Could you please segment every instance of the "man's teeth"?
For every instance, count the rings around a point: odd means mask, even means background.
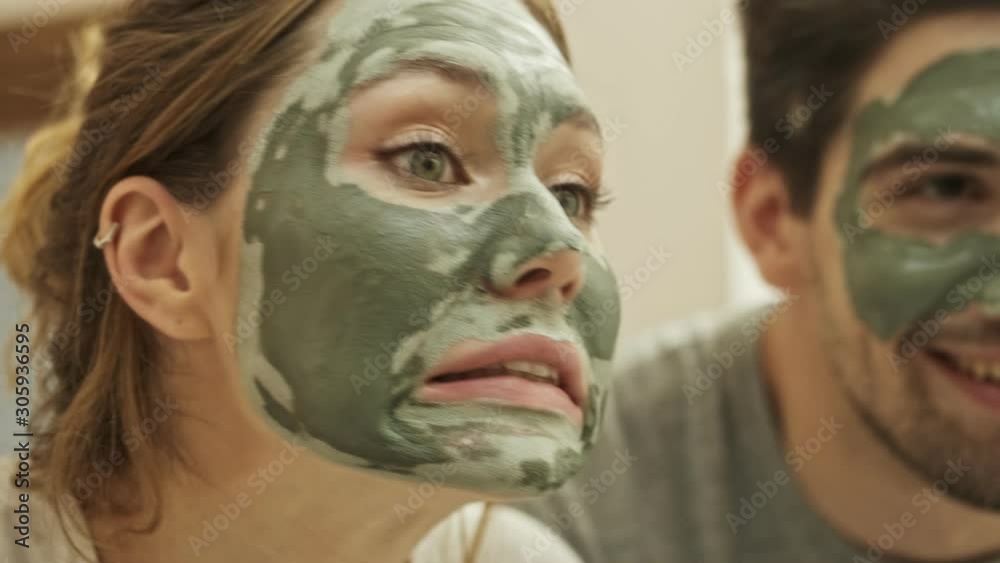
[[[988,381],[1000,383],[1000,363],[980,360],[960,360],[958,364],[961,369],[978,381]]]

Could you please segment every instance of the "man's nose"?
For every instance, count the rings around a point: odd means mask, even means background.
[[[572,302],[583,286],[584,266],[580,251],[565,249],[553,253],[533,258],[521,265],[513,275],[508,277],[508,282],[499,284],[492,288],[496,294],[507,299],[522,300],[538,299],[551,295],[562,304]]]

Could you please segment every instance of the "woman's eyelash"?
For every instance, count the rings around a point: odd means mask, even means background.
[[[601,209],[611,204],[614,199],[613,194],[603,184],[596,187],[591,187],[583,183],[577,182],[561,182],[552,186],[550,189],[555,189],[561,187],[572,187],[577,189],[588,199],[588,204],[592,209],[597,210]]]
[[[380,149],[375,153],[381,158],[390,158],[405,152],[422,150],[431,152],[438,151],[446,155],[453,160],[460,160],[455,150],[450,146],[435,140],[414,140]]]
[[[393,167],[399,174],[403,174],[408,180],[421,183],[448,184],[463,184],[470,180],[465,168],[463,157],[450,145],[434,140],[414,140],[377,150],[375,154],[380,161]],[[438,182],[422,178],[394,161],[406,153],[417,153],[420,152],[441,155],[447,162],[448,170],[458,178],[452,182]]]
[[[437,138],[427,138],[411,137],[409,140],[382,148],[375,152],[375,157],[415,182],[432,184],[462,184],[468,181],[468,175],[465,170],[463,155],[455,148],[449,144],[442,142]],[[407,170],[394,161],[404,154],[418,151],[439,154],[446,158],[452,171],[459,178],[454,182],[440,182],[422,178]],[[593,186],[583,180],[569,179],[566,181],[558,182],[550,186],[549,190],[554,192],[560,189],[570,189],[583,199],[584,211],[587,220],[591,220],[594,214],[612,203],[614,199],[610,191],[602,184]]]
[[[593,192],[593,199],[592,206],[594,210],[600,210],[612,204],[614,200],[614,192],[602,184],[597,187]]]
[[[596,213],[611,203],[613,198],[609,191],[602,185],[596,187],[591,187],[579,182],[561,182],[549,187],[549,190],[555,193],[561,190],[570,190],[578,196],[582,198],[582,202],[584,207],[582,216],[575,218],[584,220],[588,222],[592,222]]]

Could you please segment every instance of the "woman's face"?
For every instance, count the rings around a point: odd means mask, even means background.
[[[242,242],[239,315],[232,340],[238,349],[243,386],[260,413],[280,432],[298,435],[313,450],[336,462],[421,478],[445,474],[449,485],[506,494],[532,493],[557,487],[576,471],[595,436],[604,407],[620,311],[615,280],[595,238],[592,213],[599,197],[601,170],[600,133],[572,75],[550,37],[518,0],[345,0],[330,21],[321,56],[292,81],[251,159],[252,180],[246,203]]]

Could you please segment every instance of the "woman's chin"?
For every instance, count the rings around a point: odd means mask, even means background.
[[[565,445],[552,443],[548,448],[541,444],[535,444],[531,456],[517,451],[492,451],[484,459],[459,463],[443,464],[436,467],[422,467],[416,472],[429,483],[439,483],[443,481],[443,485],[473,491],[492,498],[513,499],[540,495],[557,489],[579,471],[584,459],[582,451],[569,449]]]
[[[538,496],[556,490],[578,472],[583,462],[583,454],[570,454],[568,450],[553,449],[548,459],[537,458],[526,460],[512,452],[507,456],[501,456],[486,460],[461,464],[446,464],[418,467],[416,473],[417,480],[422,482],[412,489],[421,499],[441,487],[446,487],[471,492],[481,500],[510,501]]]

